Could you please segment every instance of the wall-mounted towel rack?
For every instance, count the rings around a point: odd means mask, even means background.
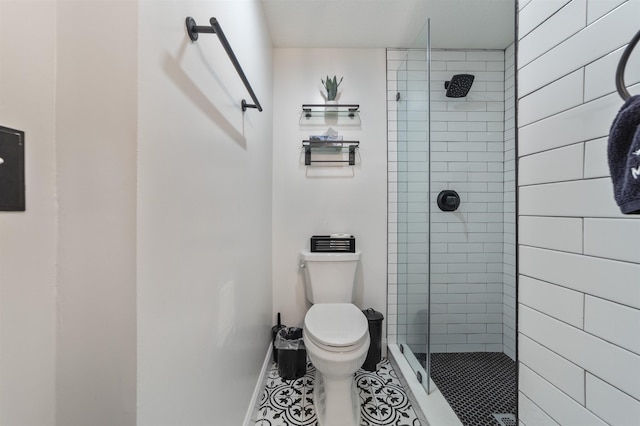
[[[640,29],[632,39],[624,51],[619,61],[616,73],[616,84],[617,90],[619,94],[625,101],[631,97],[631,96],[627,90],[624,81],[624,73],[627,61],[632,51],[640,39]]]
[[[212,17],[210,20],[210,26],[197,26],[195,20],[191,17],[186,17],[186,26],[189,36],[192,41],[197,41],[199,33],[215,33],[218,37],[241,79],[255,104],[248,104],[243,98],[241,103],[242,111],[246,111],[247,108],[255,108],[262,112],[262,108],[236,57],[223,32],[216,18]]]

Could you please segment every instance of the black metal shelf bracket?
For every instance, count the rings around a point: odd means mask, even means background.
[[[305,165],[309,166],[313,163],[347,163],[351,166],[355,165],[355,151],[359,145],[359,141],[322,141],[304,140],[302,144],[305,151]],[[336,149],[341,150],[346,147],[348,150],[348,160],[311,160],[311,153],[312,149]]]
[[[617,67],[616,74],[615,78],[616,86],[618,93],[625,101],[631,97],[625,85],[624,80],[624,73],[627,62],[630,55],[636,45],[640,39],[640,29],[628,44],[621,57]]]
[[[199,33],[212,33],[217,35],[222,45],[229,57],[247,90],[252,98],[253,104],[248,104],[244,98],[241,103],[243,113],[248,108],[254,108],[261,112],[263,110],[255,94],[226,37],[216,18],[210,18],[210,26],[198,26],[192,17],[187,17],[185,22],[188,35],[193,42],[197,41]]]

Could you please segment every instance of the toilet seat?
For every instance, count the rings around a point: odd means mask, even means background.
[[[364,314],[354,305],[350,303],[322,303],[313,305],[306,314],[304,322],[306,336],[316,345],[326,350],[334,352],[346,352],[357,349],[366,339],[368,331],[368,322]]]

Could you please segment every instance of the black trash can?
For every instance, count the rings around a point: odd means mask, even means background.
[[[363,311],[368,321],[370,340],[370,345],[367,356],[362,368],[367,371],[376,371],[381,360],[382,340],[382,320],[384,319],[383,314],[371,308],[363,310]]]
[[[306,371],[306,359],[307,355],[303,340],[303,332],[302,328],[290,327],[279,330],[276,337],[275,346],[278,353],[277,357],[278,371],[281,378],[285,380],[290,380],[297,379],[305,375]]]

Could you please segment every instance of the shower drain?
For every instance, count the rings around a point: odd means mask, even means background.
[[[515,415],[510,413],[492,413],[493,416],[499,424],[501,426],[517,426]]]

